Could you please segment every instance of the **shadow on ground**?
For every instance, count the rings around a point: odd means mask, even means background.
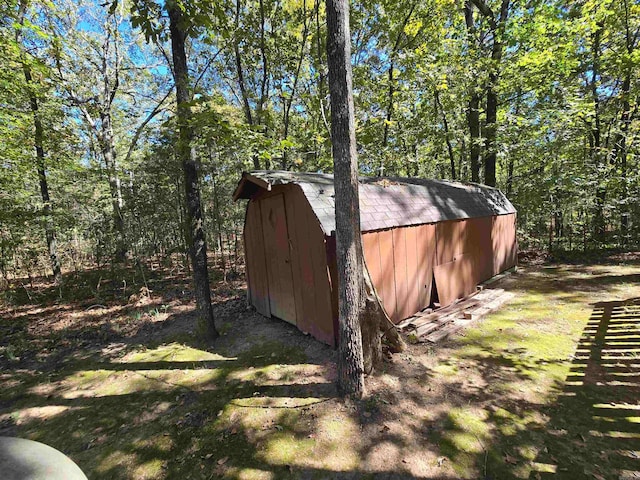
[[[371,394],[361,403],[338,400],[335,389],[335,353],[284,322],[266,319],[247,309],[240,286],[214,283],[215,313],[223,336],[212,346],[202,344],[194,334],[193,305],[185,278],[146,278],[152,292],[141,304],[136,296],[142,284],[128,283],[128,292],[96,292],[100,274],[79,281],[77,302],[58,300],[54,289],[23,295],[0,313],[3,352],[0,358],[0,435],[20,435],[47,443],[69,455],[93,478],[295,479],[542,478],[631,478],[639,468],[640,440],[640,302],[636,295],[618,296],[639,280],[637,270],[607,266],[596,269],[581,266],[537,268],[514,276],[503,285],[517,293],[516,299],[502,311],[441,346],[413,345],[366,382]],[[615,295],[626,301],[599,301]]]

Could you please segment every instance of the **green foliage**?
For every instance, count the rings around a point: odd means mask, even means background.
[[[486,153],[485,90],[491,74],[497,74],[497,183],[518,207],[522,247],[589,249],[598,246],[634,246],[640,236],[640,171],[638,163],[638,81],[640,6],[628,0],[611,2],[540,0],[527,4],[512,1],[503,32],[497,34],[505,47],[500,61],[491,60],[492,31],[488,18],[473,6],[474,35],[470,35],[460,1],[443,0],[409,3],[380,0],[373,2],[354,2],[351,9],[355,103],[360,166],[363,175],[417,176],[450,179],[452,161],[457,180],[471,180],[468,114],[470,95],[480,94],[481,154]],[[172,79],[165,3],[147,0],[115,1],[104,4],[91,0],[28,3],[22,22],[19,2],[4,2],[0,8],[0,262],[4,276],[47,270],[43,209],[36,168],[30,93],[38,97],[45,135],[45,165],[64,266],[110,261],[118,241],[113,207],[118,202],[130,258],[166,257],[184,251],[182,231],[184,189],[175,155],[176,134],[171,101]],[[331,172],[330,114],[326,65],[324,3],[320,0],[241,0],[229,2],[179,0],[188,29],[195,148],[199,158],[208,237],[215,250],[227,259],[240,249],[243,209],[229,199],[241,171],[258,167]],[[102,150],[111,141],[116,160],[108,165]],[[26,85],[21,65],[29,66],[34,80]],[[599,214],[605,221],[604,237],[596,236]],[[484,2],[494,12],[499,11],[499,0]],[[104,122],[109,116],[112,135]]]

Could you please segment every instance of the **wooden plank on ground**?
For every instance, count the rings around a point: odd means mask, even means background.
[[[474,310],[471,319],[458,318],[444,326],[443,328],[436,330],[420,338],[421,341],[426,341],[432,343],[436,343],[466,327],[473,322],[478,320],[491,312],[496,310],[509,300],[514,297],[513,293],[503,291],[497,295],[493,294],[491,300],[484,305]]]

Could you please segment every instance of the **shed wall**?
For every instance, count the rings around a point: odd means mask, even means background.
[[[396,323],[429,305],[433,274],[432,273],[435,251],[435,225],[421,225],[363,233],[363,247],[365,260],[375,287],[390,318]]]
[[[294,294],[286,311],[293,311],[286,319],[303,331],[328,344],[335,345],[331,287],[328,269],[325,238],[318,221],[301,189],[295,185],[276,186],[270,191],[263,191],[254,196],[248,203],[244,234],[248,284],[248,300],[264,316],[278,315],[269,306],[275,300],[282,299],[283,285]],[[275,239],[265,238],[266,212],[271,209],[280,195],[284,202],[284,218],[277,217],[285,223],[278,222],[275,231],[278,235]],[[290,263],[291,283],[282,281],[284,275],[280,259]],[[278,251],[267,252],[264,246],[277,245]]]
[[[368,232],[363,233],[363,245],[365,260],[375,286],[389,316],[395,324],[427,307],[431,302],[432,283],[435,278],[439,302],[443,307],[475,291],[476,286],[516,264],[517,249],[516,236],[516,214],[502,216],[475,218]]]
[[[270,316],[271,312],[269,306],[269,294],[266,265],[265,249],[263,239],[261,214],[259,202],[248,202],[245,220],[244,231],[244,236],[246,271],[248,287],[248,297],[249,303],[253,305],[259,313],[265,316]]]

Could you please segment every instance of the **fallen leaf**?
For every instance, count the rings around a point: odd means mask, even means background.
[[[222,465],[226,463],[228,461],[228,457],[224,457],[220,459],[217,462],[218,465]]]

